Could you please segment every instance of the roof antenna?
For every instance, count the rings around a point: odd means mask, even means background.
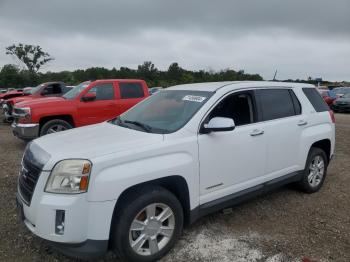
[[[276,81],[277,69],[276,69],[274,74],[273,81]]]

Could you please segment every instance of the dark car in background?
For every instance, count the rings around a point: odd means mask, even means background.
[[[331,107],[334,112],[350,112],[350,92],[343,95],[343,96],[339,98],[334,101]]]
[[[348,93],[350,93],[350,87],[339,87],[335,88],[332,90],[335,94],[337,97],[338,98],[343,96]]]

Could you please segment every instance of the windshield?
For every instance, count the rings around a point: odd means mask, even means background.
[[[29,94],[34,94],[38,92],[41,88],[42,87],[46,84],[41,84],[33,88],[29,91]]]
[[[350,92],[350,88],[349,88],[343,87],[345,88],[337,88],[333,89],[334,93],[338,94],[342,94],[349,93]]]
[[[138,104],[117,118],[110,121],[111,123],[129,128],[152,133],[165,134],[174,132],[184,126],[212,95],[212,92],[202,91],[172,90],[163,90],[158,92],[142,102]]]
[[[63,98],[68,99],[73,99],[79,95],[91,82],[90,81],[86,81],[86,82],[81,83],[73,88],[62,96]]]

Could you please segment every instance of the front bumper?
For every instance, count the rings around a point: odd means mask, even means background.
[[[111,222],[116,201],[91,202],[86,200],[88,194],[77,194],[73,195],[45,193],[44,189],[49,176],[51,172],[46,171],[42,171],[35,187],[30,204],[26,204],[21,195],[20,190],[18,190],[17,197],[17,201],[22,210],[22,221],[32,233],[50,242],[52,246],[68,256],[83,258],[91,258],[98,257],[106,253],[108,246]],[[63,232],[57,232],[57,211],[65,211],[64,220],[64,228]]]
[[[39,135],[39,124],[22,124],[14,122],[11,124],[13,134],[17,137],[24,140],[31,140],[37,138]]]

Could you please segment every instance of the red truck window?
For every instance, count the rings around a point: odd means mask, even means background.
[[[97,85],[93,87],[89,90],[89,93],[96,93],[96,100],[114,100],[115,97],[113,84],[111,83],[107,83],[109,84],[103,84]]]
[[[144,91],[141,83],[119,83],[121,98],[122,99],[143,98],[144,96]]]

